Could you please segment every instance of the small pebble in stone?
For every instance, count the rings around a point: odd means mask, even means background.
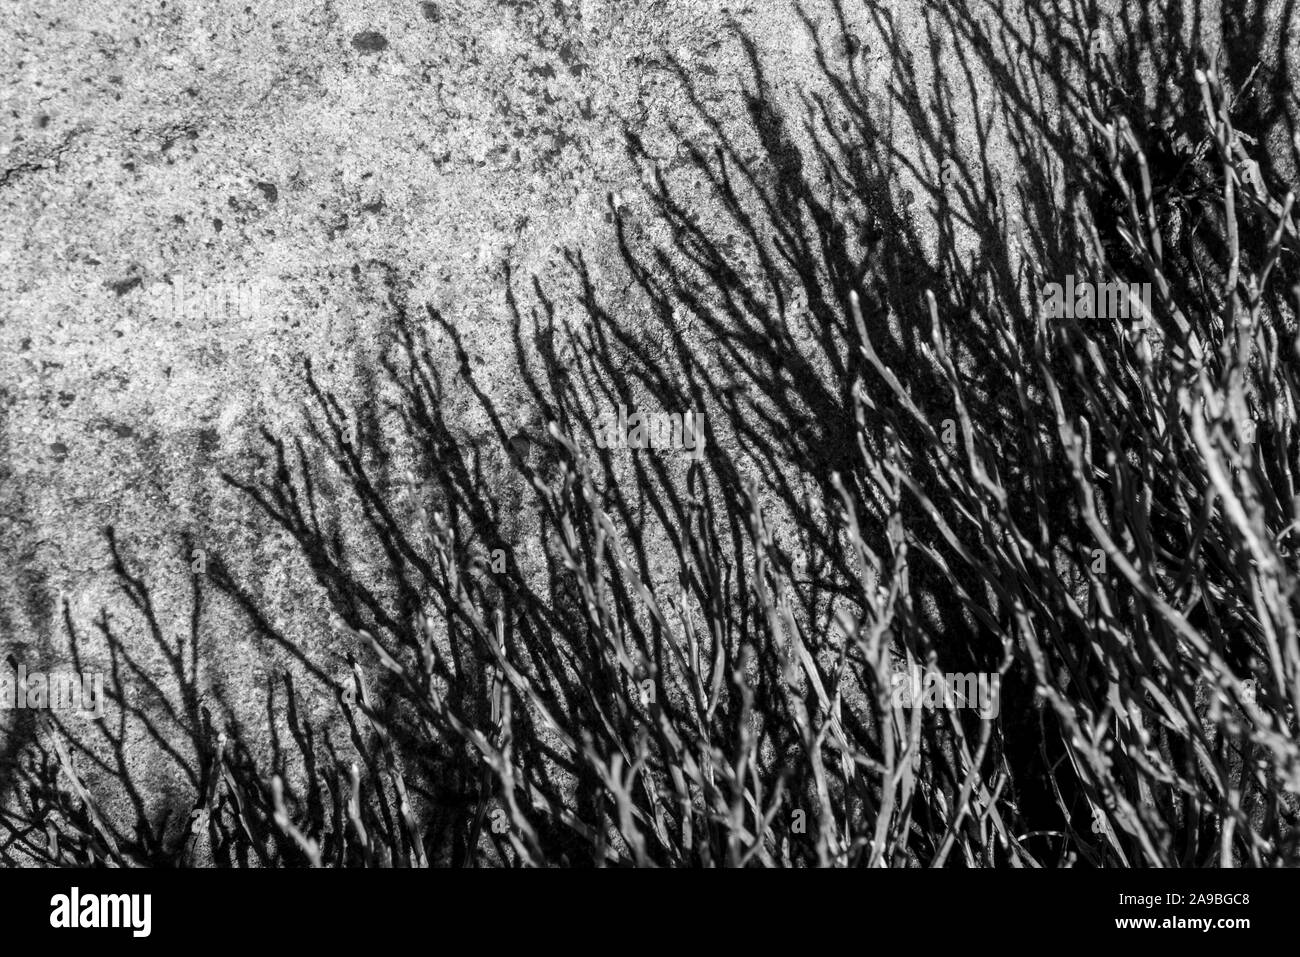
[[[359,51],[367,53],[380,52],[387,48],[388,42],[385,36],[375,31],[363,31],[354,35],[351,41],[352,46]]]

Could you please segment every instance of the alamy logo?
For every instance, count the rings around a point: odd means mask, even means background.
[[[977,708],[982,718],[996,718],[1000,711],[1000,673],[942,673],[932,670],[924,670],[918,665],[913,665],[909,671],[894,673],[891,677],[891,703],[894,707],[909,708]]]
[[[705,417],[703,412],[667,413],[651,413],[633,412],[629,417],[626,406],[619,404],[617,414],[608,412],[600,416],[595,425],[595,438],[598,448],[621,449],[671,449],[688,451],[696,461],[703,458],[705,443]]]
[[[150,313],[158,317],[171,320],[250,319],[260,315],[265,300],[263,284],[257,281],[198,281],[178,275],[170,283],[160,282],[151,286],[148,291]]]
[[[1151,283],[1125,283],[1121,282],[1095,283],[1085,281],[1076,283],[1074,274],[1066,275],[1066,284],[1049,283],[1043,288],[1042,297],[1045,318],[1108,318],[1130,320],[1138,324],[1144,324],[1151,318]]]
[[[58,673],[28,672],[25,666],[20,664],[14,673],[0,667],[0,710],[27,709],[70,711],[78,713],[83,717],[98,720],[104,716],[103,673]]]
[[[151,894],[96,894],[81,895],[79,888],[74,886],[69,894],[58,894],[51,898],[50,926],[59,929],[94,928],[125,928],[133,930],[133,936],[139,938],[148,937],[151,932]]]

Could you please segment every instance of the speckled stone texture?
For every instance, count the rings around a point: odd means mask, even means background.
[[[568,252],[580,252],[608,309],[634,328],[640,305],[618,255],[610,205],[624,206],[650,239],[657,237],[639,186],[651,172],[629,159],[624,136],[631,131],[706,219],[715,214],[708,189],[693,178],[681,144],[733,138],[742,152],[756,150],[745,94],[756,92],[789,117],[790,136],[806,141],[799,119],[813,94],[831,89],[826,70],[853,63],[874,105],[887,114],[894,63],[879,33],[889,16],[903,45],[915,50],[918,82],[925,87],[932,44],[953,42],[935,11],[914,0],[864,5],[751,0],[256,2],[54,2],[9,2],[0,8],[0,543],[0,654],[16,653],[31,665],[70,666],[74,632],[82,670],[125,669],[149,711],[182,686],[196,689],[191,709],[218,693],[249,740],[273,742],[266,706],[286,670],[298,673],[310,720],[334,704],[286,648],[260,641],[230,606],[214,601],[194,611],[194,548],[219,553],[290,645],[336,669],[325,602],[294,545],[221,476],[245,477],[263,449],[260,428],[289,436],[302,427],[304,363],[361,416],[381,444],[390,426],[380,368],[392,350],[395,303],[417,314],[430,303],[458,329],[477,378],[522,430],[542,430],[515,371],[534,339],[511,334],[510,288],[527,323],[538,308],[534,277],[562,320],[584,322]],[[133,730],[118,744],[153,800],[187,793],[186,772]],[[973,148],[989,80],[952,69],[953,123]],[[105,527],[113,526],[125,568],[144,580],[157,633],[114,569]],[[1246,57],[1252,29],[1276,42],[1285,26],[1268,10],[1234,29],[1233,57]],[[910,176],[919,210],[929,204],[939,159],[918,154]],[[470,402],[448,409],[468,441],[496,439]],[[1014,179],[997,146],[1006,125],[994,116],[984,160]],[[721,121],[714,129],[690,106],[674,64],[687,71],[695,97]],[[1260,45],[1272,77],[1285,84],[1287,58]],[[178,304],[175,289],[229,290],[231,294]],[[110,656],[107,630],[132,651],[129,662]],[[767,73],[758,91],[742,35]],[[893,131],[903,152],[915,138],[903,117]],[[1271,119],[1277,143],[1290,143],[1285,115]],[[1207,6],[1203,21],[1211,34],[1226,20]],[[1010,23],[1022,22],[1023,4],[1006,9]]]

